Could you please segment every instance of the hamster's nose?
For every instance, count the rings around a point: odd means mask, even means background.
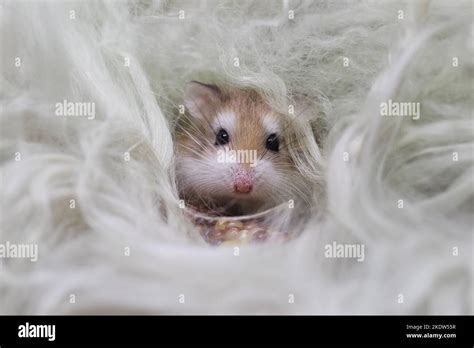
[[[251,174],[245,171],[238,170],[235,174],[234,181],[234,191],[237,193],[242,193],[246,194],[251,192],[253,188],[253,178]]]

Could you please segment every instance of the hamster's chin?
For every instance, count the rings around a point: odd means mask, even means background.
[[[268,202],[263,198],[257,195],[251,194],[232,193],[226,197],[222,197],[214,202],[215,204],[225,209],[226,214],[233,216],[255,214],[265,210],[272,205],[272,202]]]
[[[190,200],[193,205],[200,206],[223,213],[224,215],[231,216],[250,215],[259,213],[269,208],[273,207],[275,203],[267,197],[261,195],[256,190],[249,193],[238,193],[233,191],[221,190],[216,190],[212,192],[198,193],[197,192],[193,195],[194,199]]]

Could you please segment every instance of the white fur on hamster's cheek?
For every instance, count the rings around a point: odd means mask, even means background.
[[[256,189],[255,194],[261,196],[259,195],[264,195],[271,199],[273,197],[278,196],[280,190],[285,191],[285,187],[282,187],[285,183],[282,176],[271,161],[264,159],[260,159],[255,167],[255,173],[256,183],[255,187]]]
[[[177,164],[177,176],[180,189],[190,193],[193,192],[204,196],[213,195],[226,195],[232,187],[231,174],[231,169],[229,165],[225,163],[218,163],[216,155],[209,155],[204,158],[196,159],[196,158],[184,156],[178,159]]]
[[[268,159],[263,159],[258,162],[256,169],[256,180],[255,193],[260,198],[264,198],[267,203],[279,204],[291,199],[296,201],[304,198],[308,189],[307,183],[297,170],[295,168],[291,168],[288,163],[282,163],[281,166],[273,161]]]

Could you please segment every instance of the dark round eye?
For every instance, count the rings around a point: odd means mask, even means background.
[[[229,136],[225,129],[220,129],[217,134],[216,137],[216,145],[224,145],[228,143],[229,143]]]
[[[266,144],[266,148],[274,152],[278,152],[279,150],[279,140],[277,135],[275,134],[271,134],[267,139]]]

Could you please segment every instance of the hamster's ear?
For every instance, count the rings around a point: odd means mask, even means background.
[[[191,115],[192,116],[199,119],[210,118],[213,113],[217,104],[221,101],[222,94],[220,90],[217,86],[205,84],[195,81],[191,81],[186,85],[184,102],[186,108]]]

